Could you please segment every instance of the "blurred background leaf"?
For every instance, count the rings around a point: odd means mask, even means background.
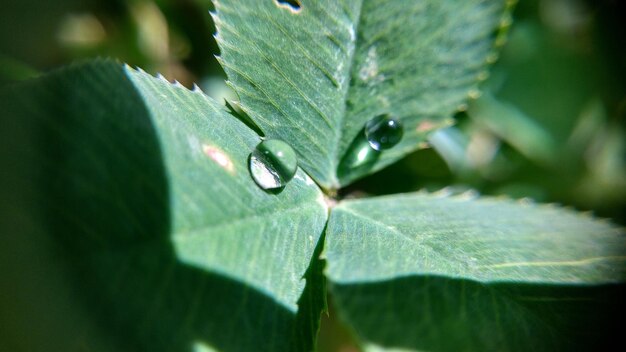
[[[386,169],[342,190],[342,196],[377,195],[425,189],[435,190],[451,184],[457,190],[476,189],[485,194],[533,198],[539,201],[565,203],[626,225],[626,144],[624,128],[626,109],[626,48],[625,3],[617,0],[521,0],[516,7],[512,26],[500,57],[483,85],[483,95],[469,105],[466,112],[458,114],[455,126],[430,139],[430,148],[413,153]],[[0,85],[32,77],[43,71],[77,60],[95,56],[114,57],[152,73],[161,72],[170,80],[177,80],[189,87],[195,82],[216,99],[233,96],[224,83],[224,74],[214,57],[219,52],[212,36],[215,30],[208,11],[213,8],[210,0],[4,0],[0,13]],[[349,332],[340,326],[331,304],[329,317],[323,317],[320,349],[331,351],[355,351]]]
[[[6,0],[0,15],[0,54],[28,66],[45,70],[79,59],[97,56],[113,57],[135,66],[139,66],[152,73],[159,72],[169,79],[175,79],[188,86],[214,75],[221,76],[223,72],[214,57],[218,48],[212,37],[214,29],[209,13],[212,8],[210,0],[132,0],[128,1],[116,0],[109,1],[97,0],[61,0],[52,2],[35,0]],[[5,82],[8,77],[2,77]]]

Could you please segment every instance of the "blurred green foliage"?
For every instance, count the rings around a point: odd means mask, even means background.
[[[558,202],[593,212],[626,225],[626,139],[624,126],[626,114],[626,27],[623,22],[626,13],[623,2],[607,0],[520,0],[506,43],[483,86],[482,95],[477,93],[464,111],[457,115],[457,125],[433,134],[430,139],[431,147],[412,154],[401,161],[343,190],[341,196],[406,192],[424,188],[432,190],[447,186],[460,190],[475,189],[484,194],[528,197],[543,202]],[[218,99],[235,97],[224,83],[224,74],[214,57],[219,52],[212,36],[215,30],[209,11],[213,8],[210,0],[4,0],[0,14],[0,85],[35,76],[41,72],[78,60],[95,57],[113,57],[154,74],[158,72],[187,86],[197,83],[210,95]],[[320,344],[322,350],[352,350],[346,345],[349,334],[340,329],[336,321],[324,318]]]
[[[212,7],[210,0],[110,0],[65,0],[51,1],[29,0],[6,0],[0,15],[0,56],[40,70],[46,70],[81,59],[96,57],[112,57],[135,66],[139,66],[153,73],[159,72],[171,79],[177,79],[188,85],[209,75],[221,75],[222,71],[214,57],[218,47],[212,37],[214,29],[209,12]],[[0,79],[9,80],[6,76]]]

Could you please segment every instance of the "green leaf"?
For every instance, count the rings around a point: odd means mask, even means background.
[[[485,78],[487,61],[493,60],[494,31],[499,27],[509,2],[502,0],[435,0],[411,2],[384,0],[378,1],[348,0],[300,1],[297,9],[283,1],[275,0],[215,0],[217,37],[221,52],[221,62],[233,87],[239,95],[242,107],[269,137],[282,139],[290,143],[299,155],[302,167],[324,188],[336,188],[387,165],[419,147],[429,131],[450,123],[450,117],[463,103],[481,78]],[[404,137],[400,144],[382,154],[370,169],[339,179],[337,175],[338,165],[368,120],[384,113],[388,113],[401,120],[405,128]]]
[[[626,280],[626,238],[623,231],[605,222],[558,207],[497,199],[474,200],[468,194],[452,197],[416,193],[342,202],[333,210],[327,228],[325,254],[328,264],[326,271],[337,308],[367,348],[394,348],[435,351],[520,351],[591,350],[608,342],[615,325],[620,300],[626,289],[618,284]]]
[[[259,141],[259,136],[199,91],[193,91],[110,62],[97,62],[62,70],[0,94],[3,125],[0,160],[9,172],[2,174],[2,209],[7,211],[9,222],[2,224],[2,232],[13,236],[2,241],[2,289],[17,290],[16,297],[37,297],[30,302],[13,305],[4,296],[0,303],[11,307],[9,316],[18,321],[34,311],[47,322],[42,329],[19,330],[19,323],[9,323],[16,336],[30,330],[27,341],[17,340],[25,350],[105,349],[96,345],[97,335],[115,350],[183,351],[205,348],[229,351],[312,350],[321,310],[324,306],[321,267],[314,254],[327,218],[327,210],[319,189],[301,169],[280,193],[266,193],[253,182],[247,167],[249,153]],[[57,285],[72,293],[58,306],[46,306]],[[33,294],[31,282],[54,281],[50,286],[42,285]],[[20,256],[21,248],[32,248],[33,256]],[[51,267],[58,268],[43,277],[41,273]]]
[[[504,102],[499,101],[490,94],[486,93],[471,103],[467,113],[471,117],[473,121],[485,126],[499,137],[505,140],[526,156],[534,160],[547,164],[555,158],[557,148],[554,140],[551,135],[536,122],[514,106]]]

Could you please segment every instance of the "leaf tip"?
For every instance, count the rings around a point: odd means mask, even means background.
[[[525,207],[532,206],[536,204],[535,200],[529,197],[524,197],[519,199],[518,198],[517,203],[520,205]]]
[[[204,93],[200,87],[195,83],[193,83],[192,92],[197,93],[201,93],[205,94]]]
[[[477,76],[477,80],[481,82],[487,80],[489,77],[490,76],[489,71],[485,70],[484,70],[480,72],[479,73]]]
[[[487,55],[485,60],[487,64],[493,64],[498,60],[499,56],[499,55],[497,52],[493,51]]]
[[[460,199],[461,200],[474,200],[479,198],[480,197],[480,193],[476,190],[474,189],[470,189],[466,191],[461,193],[456,197]]]
[[[433,196],[437,198],[444,198],[448,197],[453,194],[451,187],[444,187],[430,194]]]
[[[482,93],[479,89],[475,88],[469,91],[467,95],[469,99],[475,100],[479,98],[482,94]]]
[[[159,73],[157,73],[155,77],[159,80],[163,81],[164,82],[170,83],[171,82],[167,80],[163,74]]]

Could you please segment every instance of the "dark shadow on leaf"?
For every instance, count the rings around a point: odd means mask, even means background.
[[[608,350],[623,350],[626,345],[621,331],[624,325],[624,300],[626,287],[618,285],[588,286],[564,285],[535,285],[515,283],[484,284],[467,280],[438,277],[417,277],[413,276],[375,283],[351,284],[333,284],[331,291],[344,320],[349,322],[361,339],[381,346],[430,351],[577,351]]]
[[[326,229],[325,227],[314,251],[310,264],[304,276],[307,283],[304,291],[298,301],[298,311],[296,320],[299,322],[295,332],[300,335],[298,339],[293,339],[291,345],[290,351],[316,351],[318,333],[320,328],[321,318],[321,313],[328,310],[326,298],[326,278],[324,275],[324,269],[326,265],[326,261],[320,257],[325,243]],[[312,345],[300,342],[307,341],[309,335],[313,337]],[[308,317],[316,317],[312,320]]]
[[[198,343],[222,351],[311,351],[319,320],[310,320],[310,314],[321,311],[321,268],[318,257],[321,243],[306,276],[307,285],[300,301],[299,312],[293,312],[263,293],[234,279],[186,265],[178,259],[170,241],[171,230],[167,173],[163,165],[158,137],[143,101],[121,67],[106,62],[81,68],[89,81],[85,85],[63,82],[64,76],[59,74],[46,78],[45,82],[29,83],[0,97],[4,112],[1,119],[12,124],[8,131],[19,131],[1,156],[3,164],[10,161],[14,175],[3,175],[0,181],[11,182],[2,189],[13,188],[12,195],[0,202],[0,208],[7,211],[9,222],[2,229],[15,231],[14,236],[37,238],[18,226],[20,212],[32,222],[41,222],[46,240],[53,243],[52,250],[59,262],[40,264],[65,268],[58,275],[69,277],[71,297],[76,309],[83,311],[114,351],[192,351]],[[10,346],[29,346],[41,351],[106,350],[76,330],[75,341],[24,342],[17,332],[8,332]],[[65,316],[54,316],[54,308],[40,313],[54,323],[62,324]],[[35,294],[43,303],[55,293],[44,288]],[[28,198],[28,203],[13,207],[9,201]],[[9,304],[14,297],[0,296],[0,306]],[[2,271],[20,271],[19,267],[2,267]],[[38,258],[24,258],[24,263],[37,262]],[[46,336],[33,331],[31,338]],[[5,247],[0,253],[11,253],[12,249]],[[0,327],[12,324],[0,319]],[[91,100],[92,95],[99,97],[97,102]]]
[[[260,128],[247,113],[242,110],[239,106],[227,100],[224,100],[225,105],[232,116],[236,118],[258,134],[261,137],[265,137],[264,132]]]

